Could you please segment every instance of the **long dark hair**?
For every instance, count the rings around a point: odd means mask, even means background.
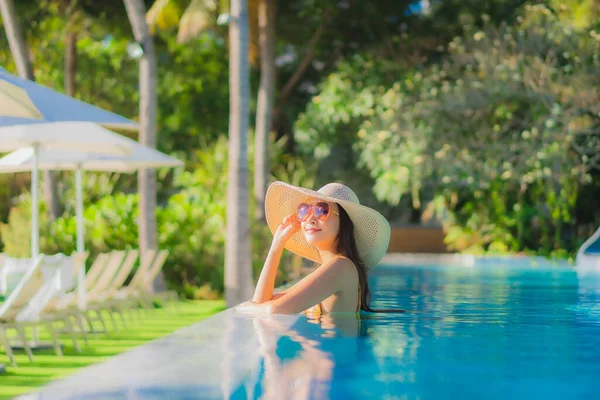
[[[361,301],[361,310],[369,312],[399,313],[403,313],[405,310],[397,309],[373,309],[370,307],[371,297],[368,280],[366,267],[358,251],[354,234],[354,224],[343,207],[338,204],[340,222],[339,231],[337,237],[337,244],[339,253],[353,262],[356,267],[358,273]]]

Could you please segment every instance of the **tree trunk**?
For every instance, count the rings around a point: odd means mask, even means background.
[[[269,164],[269,156],[270,134],[272,124],[275,78],[275,61],[274,52],[275,32],[274,28],[275,20],[275,0],[259,0],[258,13],[260,56],[261,77],[258,96],[256,122],[255,145],[254,193],[256,201],[255,220],[265,220],[264,202],[270,173]]]
[[[143,54],[140,61],[140,128],[139,143],[152,148],[156,148],[157,120],[157,64],[153,41],[148,28],[145,17],[147,11],[143,0],[124,0],[129,20],[131,24],[135,40],[139,43],[143,50]],[[138,227],[139,231],[139,245],[142,256],[149,250],[158,248],[157,239],[156,208],[156,178],[154,169],[140,169],[138,173],[139,217]],[[159,291],[165,289],[164,275],[161,270],[153,283],[154,290]]]
[[[65,52],[65,88],[66,94],[72,97],[75,95],[76,89],[77,58],[77,44],[78,36],[76,32],[69,30],[67,34]]]
[[[0,0],[0,8],[9,44],[19,75],[23,78],[34,81],[35,79],[26,41],[18,21],[12,0]],[[43,181],[44,183],[43,190],[45,201],[49,207],[51,220],[57,219],[60,213],[60,208],[56,181],[54,173],[50,171],[43,171]]]
[[[228,184],[226,243],[225,262],[225,293],[227,304],[230,307],[250,298],[253,290],[250,245],[250,231],[248,209],[248,174],[247,140],[249,121],[249,98],[250,90],[248,52],[249,42],[249,34],[247,0],[231,0],[231,21],[229,26],[230,42],[230,102],[229,135]]]
[[[51,222],[60,217],[61,213],[61,208],[60,203],[58,199],[58,184],[56,175],[54,171],[43,170],[43,194],[45,202],[48,206],[49,215]]]
[[[0,11],[2,15],[4,25],[9,44],[9,46],[20,76],[27,79],[34,80],[34,75],[28,51],[28,47],[19,24],[12,0],[0,0]]]

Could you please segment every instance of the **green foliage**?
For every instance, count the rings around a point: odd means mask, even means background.
[[[6,175],[0,175],[0,221],[7,221],[11,206],[11,201],[12,197],[17,195],[17,188],[12,184],[14,181],[12,177],[5,174]],[[0,231],[0,252],[4,251],[3,250],[3,244]]]
[[[310,188],[314,188],[316,184],[315,180],[316,174],[316,164],[305,159],[286,152],[286,139],[284,138],[274,143],[271,147],[271,164],[270,162],[271,177],[273,181],[277,180],[286,182],[293,185]]]
[[[14,207],[10,210],[8,218],[8,223],[4,224],[0,224],[0,239],[2,240],[4,247],[3,251],[10,256],[19,257],[29,257],[31,253],[31,202],[30,197],[22,202],[18,207]]]
[[[198,39],[184,45],[177,43],[175,37],[163,34],[162,39],[159,68],[159,148],[169,153],[175,151],[188,153],[190,149],[197,149],[205,143],[216,140],[220,134],[228,130],[229,98],[229,74],[227,52],[224,41],[210,35],[203,35]]]
[[[138,213],[138,195],[118,193],[112,196],[108,195],[99,199],[84,209],[85,239],[86,248],[90,253],[89,259],[94,259],[98,253],[103,252],[138,247],[137,219]],[[45,253],[50,254],[61,252],[69,254],[76,249],[77,228],[75,216],[67,214],[48,225],[46,229],[39,232],[44,241],[41,247]]]
[[[128,194],[118,193],[117,194],[103,198],[86,208],[84,215],[85,220],[88,225],[86,231],[93,247],[105,251],[137,247],[138,243],[137,221],[138,215],[138,194]]]
[[[295,125],[295,137],[303,153],[312,153],[317,160],[321,160],[330,155],[333,146],[353,144],[356,140],[356,132],[364,118],[373,115],[377,100],[390,83],[388,73],[397,71],[395,66],[384,59],[377,58],[366,55],[357,55],[344,62],[340,63],[336,72],[328,76],[321,85],[319,94],[313,98],[309,106],[299,117]]]
[[[92,204],[103,198],[119,191],[120,187],[124,185],[120,181],[131,181],[134,175],[114,173],[100,173],[85,171],[82,174],[82,194],[84,206]],[[75,173],[71,171],[60,172],[60,178],[59,197],[66,214],[75,214],[76,206],[76,194]]]
[[[597,0],[549,0],[549,4],[557,15],[560,21],[567,25],[571,26],[578,30],[588,30],[598,23],[598,18],[600,15],[600,5]]]
[[[598,36],[592,31],[576,31],[563,24],[544,6],[528,7],[516,27],[487,25],[483,30],[470,31],[450,43],[443,63],[405,73],[396,70],[394,83],[363,85],[365,71],[374,76],[381,73],[366,59],[355,58],[330,76],[297,124],[300,139],[306,147],[318,142],[315,157],[326,155],[342,141],[353,143],[362,165],[375,180],[374,191],[379,199],[398,205],[405,194],[412,196],[414,208],[423,210],[420,201],[432,201],[426,215],[437,215],[448,229],[448,245],[458,250],[499,252],[532,249],[548,254],[564,246],[572,251],[582,239],[569,236],[574,224],[573,213],[581,187],[590,183],[590,169],[598,164],[596,157],[600,121],[597,111],[599,75]]]
[[[219,292],[223,290],[224,239],[226,208],[226,196],[227,186],[224,179],[227,175],[227,141],[221,137],[214,146],[208,147],[195,153],[196,162],[194,171],[181,173],[175,184],[182,190],[170,198],[166,207],[157,214],[157,220],[159,227],[159,241],[162,247],[170,249],[169,266],[166,270],[167,278],[171,281],[200,286],[203,282],[210,282]]]

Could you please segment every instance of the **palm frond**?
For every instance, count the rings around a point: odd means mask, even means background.
[[[171,0],[156,0],[146,14],[146,21],[152,34],[156,33],[157,28],[162,30],[178,26],[181,16],[181,11],[177,3]]]
[[[198,37],[203,32],[215,26],[218,10],[218,3],[214,0],[192,0],[181,18],[179,25],[179,29],[177,38],[178,42],[182,43]]]

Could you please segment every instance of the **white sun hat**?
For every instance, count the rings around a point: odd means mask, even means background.
[[[339,204],[348,214],[354,225],[354,236],[359,254],[367,269],[371,268],[377,264],[386,253],[389,245],[391,232],[390,226],[386,218],[374,209],[361,205],[357,196],[350,188],[340,183],[329,183],[316,191],[292,185],[278,181],[270,185],[266,194],[265,205],[265,213],[268,225],[273,234],[286,216],[296,212],[298,205],[309,200],[318,200]],[[285,243],[285,248],[296,254],[318,263],[322,262],[318,249],[307,242],[303,233],[299,231]]]

